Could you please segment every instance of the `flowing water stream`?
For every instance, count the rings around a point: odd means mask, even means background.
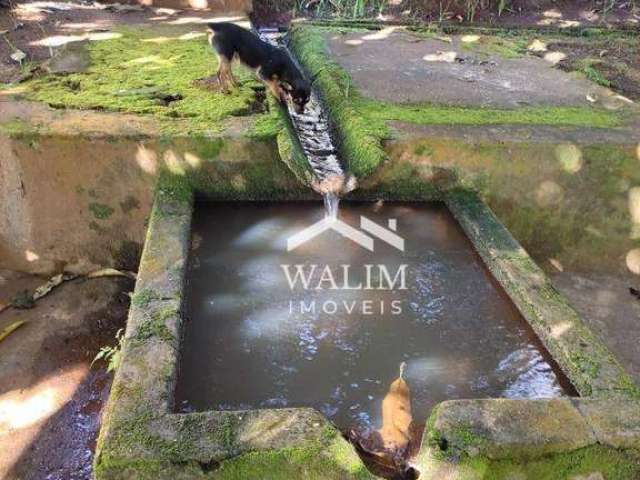
[[[337,149],[331,137],[331,130],[327,116],[316,91],[312,89],[311,96],[303,114],[298,113],[288,104],[288,112],[299,141],[316,178],[314,188],[323,195],[328,217],[336,218],[339,206],[340,193],[351,190],[355,187],[354,179],[347,180],[338,155]],[[286,49],[283,40],[283,33],[276,29],[260,29],[258,33],[262,39],[276,46]],[[294,57],[290,55],[293,61],[297,63]]]

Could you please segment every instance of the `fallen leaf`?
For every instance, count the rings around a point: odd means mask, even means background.
[[[10,58],[16,62],[21,63],[22,63],[22,61],[26,59],[27,55],[23,51],[19,50],[15,50],[10,56]]]
[[[557,269],[559,272],[563,272],[564,270],[564,268],[560,261],[554,258],[550,258],[549,261],[553,267]]]
[[[117,270],[112,268],[105,268],[98,270],[94,271],[87,274],[87,278],[96,278],[118,276],[129,278],[135,280],[137,275],[134,272]]]
[[[9,335],[16,330],[26,322],[23,320],[19,320],[12,323],[1,331],[0,332],[0,341],[4,340]]]
[[[457,54],[455,51],[439,51],[434,54],[428,54],[423,57],[423,60],[430,62],[444,62],[451,63],[456,60]]]
[[[550,52],[544,55],[544,60],[545,60],[555,65],[566,58],[566,54],[562,53],[563,52],[553,51],[555,52]]]
[[[542,52],[547,51],[547,44],[544,42],[538,39],[534,39],[527,47],[528,50],[534,52]]]
[[[479,41],[480,37],[479,35],[471,34],[467,35],[463,35],[460,40],[464,43],[474,43]]]

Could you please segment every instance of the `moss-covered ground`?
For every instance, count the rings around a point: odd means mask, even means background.
[[[489,480],[504,480],[512,478],[529,478],[539,480],[556,480],[578,478],[603,478],[621,480],[636,480],[640,474],[640,458],[636,452],[619,450],[597,446],[592,446],[563,454],[545,457],[525,463],[507,460],[492,462],[487,470],[484,479]]]
[[[221,133],[225,128],[225,120],[234,116],[243,116],[258,113],[257,120],[246,133],[260,137],[276,135],[278,126],[277,117],[265,112],[264,94],[256,94],[256,89],[262,88],[251,71],[238,66],[233,71],[240,85],[232,94],[226,95],[220,91],[216,82],[208,81],[217,70],[217,60],[208,44],[204,33],[176,34],[175,30],[157,29],[136,29],[129,27],[116,30],[120,37],[102,41],[88,42],[87,47],[91,61],[90,67],[84,72],[61,75],[52,74],[40,75],[15,87],[5,86],[5,91],[14,92],[25,99],[43,102],[58,108],[89,109],[151,115],[159,120],[161,132],[170,135],[201,135]]]

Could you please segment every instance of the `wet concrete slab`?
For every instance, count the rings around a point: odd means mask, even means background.
[[[586,98],[602,92],[602,88],[586,79],[555,69],[552,62],[530,55],[519,58],[503,58],[498,55],[480,55],[464,47],[460,36],[448,37],[451,41],[429,38],[401,30],[377,32],[327,33],[330,52],[337,61],[351,76],[359,90],[367,97],[397,103],[415,103],[426,102],[438,104],[510,108],[526,106],[586,106],[591,103]]]

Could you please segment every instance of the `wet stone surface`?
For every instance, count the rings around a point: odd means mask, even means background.
[[[434,404],[445,399],[495,397],[522,398],[563,396],[564,389],[527,325],[488,273],[448,211],[440,204],[348,204],[341,209],[339,219],[373,240],[373,252],[330,229],[287,253],[287,239],[323,219],[325,211],[320,204],[200,204],[196,205],[191,255],[186,288],[186,329],[176,401],[179,410],[226,410],[310,406],[318,409],[343,430],[380,428],[383,421],[382,403],[398,373],[400,363],[405,362],[414,425],[423,424]],[[359,226],[362,215],[406,241],[402,252]],[[301,276],[291,289],[298,264],[309,280],[307,289],[302,287]],[[404,289],[396,273],[406,264]]]

